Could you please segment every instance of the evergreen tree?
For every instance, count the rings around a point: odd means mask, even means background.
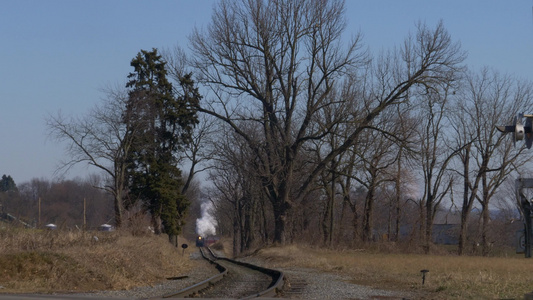
[[[128,126],[136,130],[127,133],[134,136],[133,148],[129,160],[129,169],[130,179],[129,184],[131,195],[142,202],[144,206],[152,215],[152,220],[156,233],[161,233],[163,228],[169,236],[178,234],[181,229],[181,223],[189,205],[188,201],[181,193],[182,183],[180,170],[177,166],[177,154],[190,141],[192,130],[197,122],[197,117],[194,108],[200,97],[189,75],[185,76],[180,83],[183,92],[179,95],[175,95],[173,85],[167,78],[166,64],[158,53],[156,48],[151,51],[143,50],[130,62],[135,71],[128,75],[129,80],[126,86],[129,90],[129,98],[127,104],[127,111],[122,120],[127,123],[135,122],[136,126]]]
[[[15,183],[13,179],[10,175],[6,176],[5,173],[2,177],[2,178],[0,181],[0,192],[13,191],[18,191],[18,190]]]

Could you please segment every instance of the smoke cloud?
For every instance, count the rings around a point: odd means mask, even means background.
[[[196,233],[201,236],[211,236],[216,235],[216,229],[217,223],[215,219],[211,214],[213,210],[213,204],[210,202],[205,202],[201,204],[201,218],[196,218]]]

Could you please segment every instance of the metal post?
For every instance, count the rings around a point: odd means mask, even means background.
[[[533,178],[518,178],[515,184],[518,200],[524,221],[524,252],[525,258],[531,258],[531,249],[533,229],[531,216],[532,214],[532,206],[529,200],[525,196],[522,191],[522,189],[527,188],[533,188]]]
[[[525,257],[527,258],[531,258],[531,236],[532,232],[531,211],[531,207],[530,202],[526,200],[521,202],[522,208],[524,214],[525,236]]]

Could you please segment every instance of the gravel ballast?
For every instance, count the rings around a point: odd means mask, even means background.
[[[292,267],[278,270],[284,272],[286,280],[284,290],[277,298],[296,299],[404,299],[417,298],[407,292],[383,290],[355,284],[349,282],[350,278],[342,275],[322,272],[314,269]],[[87,293],[82,295],[106,298],[139,299],[158,298],[162,296],[179,290],[204,280],[216,274],[216,270],[207,262],[199,258],[197,254],[193,254],[192,257],[195,261],[196,266],[190,273],[186,274],[187,278],[176,280],[169,280],[155,285],[136,288],[130,290],[116,291],[101,291],[93,293]],[[266,267],[269,266],[257,258],[249,257],[242,261]]]

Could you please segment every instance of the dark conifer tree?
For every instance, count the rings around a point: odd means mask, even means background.
[[[13,191],[18,191],[18,190],[15,183],[13,179],[10,175],[7,175],[7,176],[4,174],[1,179],[0,182],[0,192]]]
[[[129,80],[126,86],[129,90],[129,97],[124,122],[128,123],[135,122],[137,126],[128,126],[137,130],[127,133],[134,136],[135,140],[129,161],[130,187],[131,196],[141,201],[146,209],[151,213],[155,232],[160,233],[164,230],[170,237],[179,233],[189,202],[181,193],[182,183],[180,170],[177,166],[177,154],[190,141],[193,128],[198,121],[194,108],[200,97],[189,74],[180,81],[181,91],[178,95],[172,84],[167,78],[166,64],[155,48],[151,51],[142,50],[131,62],[134,71],[128,75]]]

